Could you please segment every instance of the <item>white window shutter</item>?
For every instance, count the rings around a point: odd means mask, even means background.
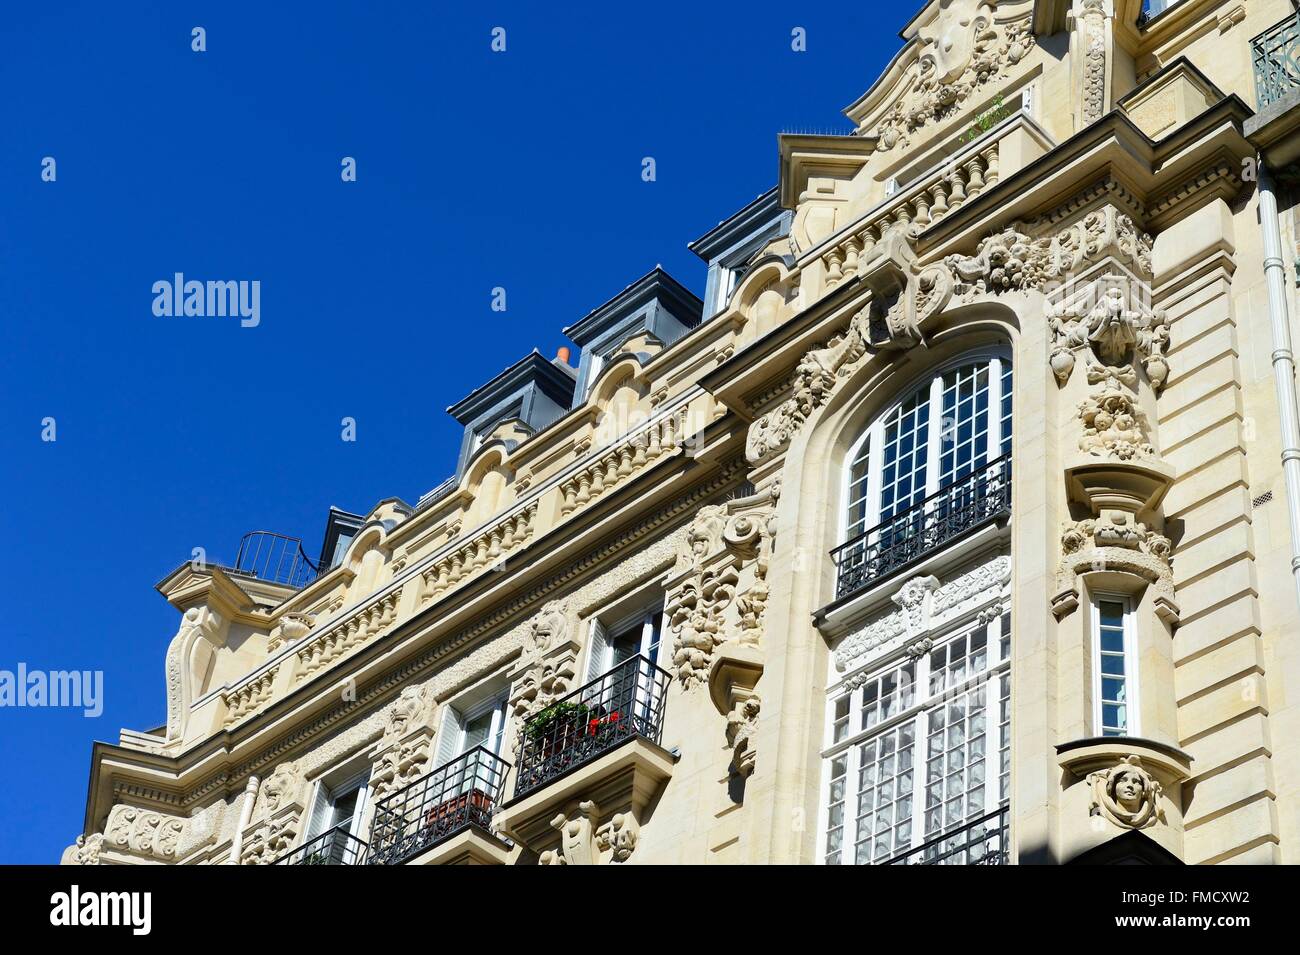
[[[605,625],[598,620],[593,620],[591,624],[591,632],[588,665],[587,682],[591,682],[604,674],[608,667],[607,663],[609,644],[608,634]]]
[[[331,805],[331,795],[328,788],[322,782],[318,782],[315,788],[315,793],[309,825],[305,841],[320,835],[324,832]]]
[[[459,753],[462,730],[462,722],[460,714],[451,705],[445,706],[438,738],[437,755],[433,769],[437,770],[454,759]]]

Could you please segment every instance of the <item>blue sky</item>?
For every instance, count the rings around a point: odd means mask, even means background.
[[[9,4],[0,44],[5,146],[0,152],[0,423],[3,614],[0,668],[103,670],[104,714],[91,720],[72,710],[0,708],[0,862],[53,862],[81,828],[91,741],[164,720],[163,655],[180,617],[152,587],[198,545],[229,561],[244,530],[267,528],[303,538],[314,555],[330,504],[361,512],[388,495],[414,501],[453,470],[459,434],[444,408],[535,347],[549,357],[564,343],[560,330],[658,263],[701,295],[705,269],[685,245],[776,182],[778,132],[848,130],[840,110],[866,89],[896,50],[912,5],[799,9],[787,3],[509,4],[212,2]],[[178,271],[192,278],[261,281],[261,324],[242,329],[236,319],[153,316],[151,286]],[[340,181],[343,156],[356,157],[357,182]],[[356,443],[339,439],[344,415],[357,420]],[[207,29],[207,52],[191,51],[192,27]],[[507,312],[490,310],[491,289],[507,289]],[[791,51],[793,27],[807,29],[807,52]],[[506,52],[489,49],[494,26],[506,28]],[[644,156],[656,159],[657,181],[641,181]],[[57,181],[42,182],[41,161],[55,158]],[[44,418],[54,417],[57,441],[41,441]]]

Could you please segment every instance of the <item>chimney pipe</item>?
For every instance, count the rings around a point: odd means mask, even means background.
[[[562,346],[557,349],[555,360],[568,366],[570,358],[570,349],[566,346]]]

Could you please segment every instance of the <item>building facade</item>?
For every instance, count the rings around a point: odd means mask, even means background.
[[[1300,18],[1289,0],[1180,0],[1143,11],[1139,0],[933,0],[904,26],[899,54],[846,113],[852,134],[780,136],[778,185],[690,245],[709,267],[704,301],[657,268],[565,330],[578,356],[530,354],[449,409],[465,429],[455,473],[414,504],[385,499],[365,515],[331,511],[318,558],[276,534],[249,534],[232,566],[186,562],[157,586],[182,617],[165,657],[167,724],[95,746],[83,830],[65,863],[374,864],[1300,862],[1300,449],[1290,337],[1300,245]]]

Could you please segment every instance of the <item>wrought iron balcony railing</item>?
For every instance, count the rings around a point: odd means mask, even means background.
[[[519,769],[514,792],[516,797],[526,794],[638,736],[657,744],[661,737],[666,698],[670,675],[643,656],[634,656],[616,666],[602,676],[548,707],[526,722],[520,729]]]
[[[927,842],[916,848],[887,860],[884,864],[895,865],[1004,865],[1009,863],[1009,844],[1008,839],[1009,807],[1004,806],[997,810]]]
[[[1257,110],[1262,110],[1287,95],[1300,89],[1300,10],[1250,40],[1257,96]]]
[[[423,851],[470,827],[489,832],[510,764],[482,746],[478,746],[377,803],[371,830],[370,864],[400,865]]]
[[[254,531],[243,536],[234,565],[222,569],[233,573],[300,589],[314,581],[318,573],[315,563],[306,556],[299,539],[265,531]]]
[[[837,567],[837,599],[859,592],[913,564],[932,553],[983,526],[1009,515],[1011,498],[1011,459],[1008,454],[993,461],[833,550],[831,556]]]
[[[366,843],[348,832],[348,824],[333,828],[285,854],[275,861],[276,865],[360,865],[365,863],[368,848]]]

